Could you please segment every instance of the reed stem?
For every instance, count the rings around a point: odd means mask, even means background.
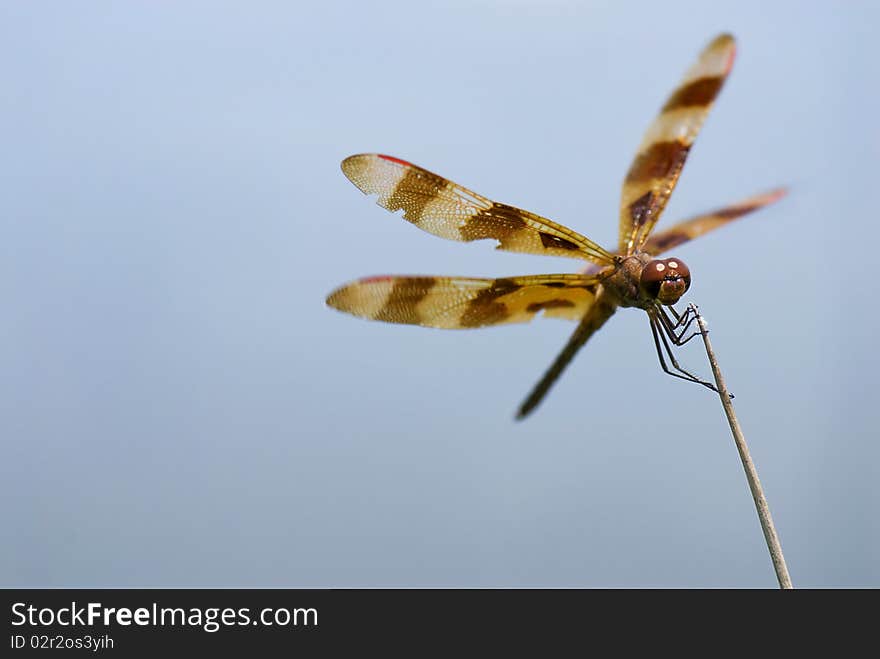
[[[779,585],[780,589],[792,589],[793,587],[781,546],[761,484],[732,404],[731,398],[727,389],[708,335],[708,331],[705,321],[699,313],[695,305],[691,305],[700,329],[717,388],[737,449],[739,453],[754,502]]]

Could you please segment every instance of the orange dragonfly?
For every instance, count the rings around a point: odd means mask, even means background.
[[[378,195],[378,204],[392,212],[402,210],[404,219],[430,233],[453,241],[497,240],[497,250],[585,259],[589,265],[579,273],[486,278],[393,275],[368,277],[347,284],[332,292],[325,301],[333,308],[367,319],[449,329],[473,328],[531,321],[537,314],[579,321],[565,347],[520,407],[516,418],[523,418],[537,406],[581,346],[611,317],[618,307],[634,307],[646,311],[660,363],[665,373],[715,389],[712,385],[680,367],[669,344],[680,346],[699,333],[687,333],[696,314],[692,307],[680,314],[673,306],[689,288],[692,274],[679,258],[656,258],[669,250],[778,200],[786,190],[774,190],[687,220],[657,234],[651,235],[677,182],[693,142],[732,67],[737,49],[733,36],[723,33],[705,47],[648,129],[623,183],[617,250],[610,251],[569,228],[532,213],[491,200],[406,161],[391,156],[375,154],[353,155],[342,162],[343,173],[364,193]]]

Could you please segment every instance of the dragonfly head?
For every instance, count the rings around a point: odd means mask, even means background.
[[[664,305],[674,305],[688,289],[691,282],[690,270],[680,259],[674,258],[652,260],[643,267],[640,279],[640,285],[644,294]]]

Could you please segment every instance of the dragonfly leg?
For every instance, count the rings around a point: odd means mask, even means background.
[[[696,336],[703,335],[698,329],[685,338],[685,336],[689,330],[696,321],[698,314],[695,305],[689,305],[685,313],[680,315],[672,306],[666,307],[658,306],[659,315],[667,336],[677,347],[685,344]],[[675,322],[669,316],[667,312],[667,308],[674,318]]]
[[[688,306],[684,314],[680,314],[672,305],[669,305],[668,309],[676,320],[675,327],[677,328],[686,323],[688,324],[692,321],[692,316],[696,316],[696,311],[692,308],[693,304]]]
[[[672,351],[666,336],[667,332],[667,328],[663,323],[656,315],[649,314],[649,319],[657,353],[662,369],[668,374],[688,381],[698,383],[717,393],[718,391],[716,387],[710,383],[699,378],[681,367],[678,363]],[[671,361],[674,371],[669,368],[663,355],[664,351]]]

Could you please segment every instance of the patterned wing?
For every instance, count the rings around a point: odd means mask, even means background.
[[[734,38],[727,34],[721,34],[707,46],[663,107],[660,113],[646,133],[625,179],[622,192],[619,237],[619,251],[624,254],[633,254],[641,248],[662,213],[679,177],[689,151],[711,107],[732,67],[736,50]]]
[[[576,274],[558,274],[493,279],[421,276],[384,276],[364,278],[345,285],[329,295],[326,301],[329,306],[359,317],[387,322],[450,329],[472,328],[529,321],[542,311],[545,316],[577,320],[582,318],[596,298],[599,277]]]
[[[407,162],[387,155],[361,154],[346,158],[341,165],[346,176],[365,194],[377,194],[379,205],[393,212],[403,208],[403,218],[429,233],[451,240],[466,241],[493,239],[498,241],[498,249],[533,254],[582,258],[604,266],[612,263],[612,256],[597,244],[568,228],[529,212],[489,200],[440,176]]]
[[[784,196],[787,192],[785,188],[781,188],[751,197],[740,202],[684,221],[663,232],[651,236],[644,244],[643,250],[653,255],[659,255],[756,210],[775,202]]]

